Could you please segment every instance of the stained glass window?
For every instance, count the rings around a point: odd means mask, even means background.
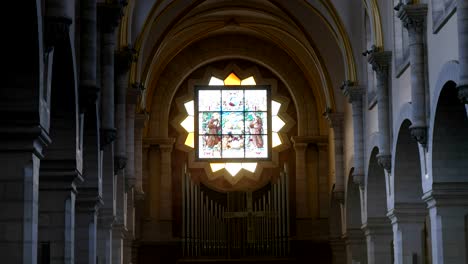
[[[239,80],[236,75],[230,77],[229,86],[196,86],[196,93],[195,108],[196,132],[195,145],[197,149],[197,157],[201,159],[214,160],[218,159],[239,160],[245,160],[270,159],[271,139],[270,135],[271,125],[270,103],[271,103],[269,87],[265,86],[245,86],[236,85],[235,81]]]

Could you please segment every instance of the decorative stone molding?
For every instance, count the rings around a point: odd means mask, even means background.
[[[391,171],[391,162],[392,156],[390,155],[382,155],[378,154],[377,156],[377,160],[378,164],[388,172],[390,173]]]
[[[388,70],[390,66],[391,58],[391,52],[389,51],[378,51],[377,49],[373,49],[373,50],[368,51],[369,56],[368,57],[368,63],[371,64],[372,68],[376,73],[378,78],[379,77],[387,77],[388,75]]]
[[[425,148],[427,144],[427,127],[416,127],[412,126],[410,128],[409,127],[412,138],[414,139],[418,142]]]
[[[426,24],[427,9],[427,4],[404,4],[399,7],[397,15],[403,23],[403,26],[407,28],[410,34],[414,34],[416,33],[423,34]]]
[[[114,172],[116,173],[121,170],[125,169],[127,161],[127,158],[123,156],[115,155],[114,158]]]
[[[103,32],[113,32],[118,26],[123,15],[123,7],[127,5],[127,1],[121,1],[115,0],[113,1],[109,1],[98,3],[97,7],[98,13],[98,24]]]
[[[467,104],[468,104],[468,84],[464,84],[466,85],[461,85],[457,87],[458,91],[458,97],[462,103]]]
[[[100,136],[101,142],[101,149],[113,142],[116,138],[116,129],[107,129],[101,128],[101,138]]]
[[[117,51],[115,51],[114,57],[116,73],[117,75],[122,74],[129,71],[127,70],[129,70],[132,63],[137,61],[138,57],[136,49],[130,46],[127,46]]]
[[[61,17],[45,16],[44,19],[44,48],[46,53],[50,52],[54,46],[58,45],[70,39],[69,33],[70,27],[72,23],[72,19],[67,17]]]

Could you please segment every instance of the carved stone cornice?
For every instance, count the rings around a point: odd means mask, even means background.
[[[391,61],[391,51],[381,51],[373,50],[369,52],[368,59],[368,63],[371,64],[372,68],[376,73],[378,76],[387,76]]]
[[[133,62],[137,61],[137,50],[130,46],[127,46],[115,52],[114,56],[115,60],[115,66],[116,74],[121,74],[128,71],[130,67]]]
[[[355,174],[353,171],[352,178],[354,183],[358,185],[360,189],[363,189],[365,186],[365,175],[363,174]]]
[[[95,106],[100,90],[100,89],[96,84],[86,83],[84,83],[84,82],[80,84],[79,91],[79,96],[80,112],[84,113],[86,110]]]
[[[420,33],[424,32],[426,21],[427,13],[428,9],[427,4],[404,4],[399,7],[397,14],[398,18],[402,21],[404,27],[408,29],[409,32]]]
[[[365,93],[365,89],[361,86],[357,86],[353,83],[350,81],[345,81],[341,87],[341,89],[344,95],[348,98],[348,102],[352,104],[354,102],[362,102],[362,98],[364,93]]]
[[[344,190],[333,190],[333,199],[341,204],[344,204],[345,197],[345,193]]]
[[[458,91],[458,97],[462,103],[467,104],[468,104],[468,84],[464,84],[457,87]]]
[[[101,128],[100,143],[101,141],[101,149],[111,143],[116,139],[116,135],[117,133],[115,128],[110,129],[108,128]]]
[[[330,127],[334,128],[333,129],[337,128],[341,128],[343,125],[344,118],[344,114],[343,113],[339,113],[327,111],[324,114],[325,117],[329,123]]]
[[[291,141],[296,144],[302,143],[313,144],[325,143],[328,144],[328,136],[293,136],[295,137],[291,137]]]
[[[145,123],[148,119],[148,116],[146,114],[138,113],[136,114],[135,115],[135,127],[136,129],[140,129],[144,128],[145,124]]]
[[[418,142],[425,148],[427,145],[427,127],[416,127],[412,126],[408,129],[410,129],[410,131],[412,138]]]
[[[72,23],[72,19],[67,17],[62,17],[44,16],[44,48],[45,52],[50,52],[54,46],[56,46],[69,40],[69,34],[70,26]]]
[[[173,144],[175,143],[175,138],[166,138],[154,137],[152,138],[144,138],[143,140],[143,144],[151,148],[154,147],[160,149],[160,150],[165,152],[168,151],[172,151]]]
[[[391,162],[392,156],[389,154],[378,154],[377,157],[378,164],[383,168],[389,173],[391,172]]]
[[[126,99],[127,104],[135,105],[138,101],[138,99],[141,94],[140,90],[137,90],[133,85],[127,90],[127,94]]]
[[[127,161],[127,158],[124,156],[119,155],[115,155],[114,158],[114,172],[116,173],[121,170],[125,169]]]
[[[97,4],[98,20],[98,24],[101,29],[104,33],[109,33],[114,31],[118,26],[120,22],[123,15],[123,8],[127,5],[127,1],[112,0],[114,1],[110,1],[102,2]]]

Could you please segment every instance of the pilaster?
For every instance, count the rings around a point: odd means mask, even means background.
[[[399,6],[398,16],[403,23],[404,27],[408,29],[409,37],[410,53],[411,75],[412,112],[412,124],[410,128],[412,137],[425,147],[427,143],[426,105],[425,103],[426,91],[425,71],[426,71],[424,38],[426,29],[427,4],[407,4]]]
[[[426,212],[425,204],[421,203],[399,203],[387,214],[391,221],[393,229],[394,258],[396,264],[412,263],[414,258],[416,258],[424,264],[425,254],[423,251],[425,237],[422,236],[424,228]]]
[[[392,259],[391,249],[392,245],[392,237],[393,237],[389,219],[386,217],[379,218],[368,218],[366,223],[363,224],[362,228],[366,237],[367,253],[368,264],[393,264]]]
[[[367,262],[366,242],[365,238],[364,233],[361,229],[357,228],[358,229],[352,228],[348,228],[345,235],[343,236],[343,240],[345,240],[347,253],[347,263],[355,263],[366,264]]]
[[[364,177],[364,142],[363,138],[364,134],[363,129],[363,97],[365,90],[363,87],[357,86],[352,83],[348,81],[343,84],[341,88],[344,94],[348,98],[348,102],[352,104],[353,118],[354,152],[354,161],[353,182],[359,185],[360,188],[363,189],[365,184]]]
[[[135,196],[136,200],[141,200],[144,198],[143,183],[143,175],[142,171],[143,163],[143,131],[145,123],[148,117],[144,114],[136,114],[135,117],[134,145],[135,145],[134,153],[135,163],[135,176],[136,180],[135,189]]]
[[[334,154],[335,152],[334,159],[335,157],[334,163],[335,185],[334,192],[337,193],[337,197],[344,196],[344,180],[345,182],[344,175],[344,154],[343,150],[344,146],[343,133],[343,125],[344,117],[343,113],[336,113],[326,112],[325,115],[328,121],[330,126],[333,130]],[[341,204],[344,200],[340,200]]]
[[[97,219],[97,215],[99,208],[102,204],[102,200],[94,195],[97,193],[93,190],[87,194],[81,190],[78,196],[76,203],[76,245],[75,243],[76,261],[77,264],[96,264],[97,252],[97,228],[98,224]]]
[[[100,50],[101,56],[101,85],[102,89],[101,93],[102,115],[102,131],[101,142],[103,146],[107,145],[114,141],[116,137],[116,131],[114,119],[114,113],[115,109],[114,102],[114,53],[116,42],[116,36],[115,32],[122,15],[122,5],[116,1],[111,3],[109,2],[99,3],[97,7],[98,17],[98,23],[100,34],[101,46]]]
[[[375,71],[377,79],[377,93],[378,115],[379,141],[379,153],[377,157],[379,165],[383,167],[387,172],[391,172],[391,161],[390,138],[389,103],[388,86],[388,77],[391,59],[391,51],[379,51],[374,49],[368,52],[368,63],[372,65],[372,69]]]
[[[468,213],[468,184],[464,183],[434,183],[432,189],[424,194],[423,199],[428,205],[431,227],[432,255],[432,260],[434,264],[453,264],[466,262],[468,258],[468,254],[466,250],[467,246],[467,242],[465,237],[466,233],[466,216]]]
[[[307,183],[306,154],[308,143],[296,142],[293,137],[294,148],[296,155],[296,171],[295,169],[296,175],[296,218],[310,218],[309,206],[307,196],[308,196],[307,187]]]

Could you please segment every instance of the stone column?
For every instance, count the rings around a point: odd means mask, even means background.
[[[425,147],[427,142],[426,106],[426,92],[425,73],[426,69],[425,56],[425,47],[424,42],[427,11],[427,4],[407,4],[400,7],[398,13],[398,17],[402,20],[404,27],[408,29],[409,36],[411,73],[412,115],[412,124],[410,128],[412,137]]]
[[[136,183],[135,168],[135,127],[136,105],[139,93],[134,86],[127,91],[126,120],[126,148],[127,164],[125,168],[126,184],[128,189],[134,188]]]
[[[390,211],[388,215],[391,221],[393,229],[394,261],[395,264],[413,263],[425,263],[425,255],[423,251],[424,245],[424,239],[423,234],[426,212],[424,204],[408,204],[400,205],[396,208]]]
[[[306,154],[308,143],[301,142],[296,138],[292,138],[294,144],[294,148],[296,155],[296,190],[296,218],[310,218],[309,206],[307,197],[308,197],[307,187],[307,183]]]
[[[112,225],[115,217],[109,215],[107,212],[103,212],[100,209],[98,220],[98,249],[97,247],[98,253],[98,264],[112,264]]]
[[[73,165],[68,169],[63,166],[65,162],[53,162],[49,161],[41,166],[40,185],[40,194],[39,239],[42,243],[48,243],[50,246],[50,259],[51,263],[62,263],[75,264],[75,212],[76,184],[82,181],[81,176],[76,173],[76,169]]]
[[[115,87],[116,99],[115,118],[117,131],[115,149],[116,165],[118,165],[118,169],[122,169],[126,167],[127,153],[127,139],[126,132],[127,134],[126,122],[127,92],[129,89],[129,69],[134,56],[134,50],[129,47],[125,47],[115,52],[115,81],[116,79]]]
[[[432,190],[423,195],[423,200],[428,203],[431,227],[432,255],[432,264],[445,264],[466,263],[468,260],[468,242],[466,239],[466,217],[468,214],[468,187],[466,183],[435,183]]]
[[[460,76],[458,86],[458,94],[460,99],[463,103],[468,104],[468,0],[457,0],[457,14],[458,36],[459,58]]]
[[[51,142],[46,133],[41,129],[37,129],[35,136],[28,127],[11,127],[4,130],[6,124],[2,124],[2,131],[11,131],[10,133],[14,133],[18,140],[11,140],[11,135],[7,132],[7,136],[2,133],[0,144],[0,166],[4,169],[0,178],[0,185],[2,188],[0,191],[0,206],[4,212],[0,216],[0,221],[5,228],[5,232],[0,233],[0,254],[3,262],[10,263],[37,264],[38,236],[38,218],[39,176],[40,160],[42,157],[42,148]]]
[[[391,160],[390,137],[389,106],[388,83],[388,76],[391,58],[391,52],[387,51],[378,51],[374,50],[369,53],[368,61],[372,66],[373,70],[376,72],[377,80],[377,94],[378,114],[379,144],[379,153],[377,157],[379,165],[383,167],[387,172],[391,172]]]
[[[353,180],[362,190],[364,187],[364,145],[363,134],[364,136],[363,127],[363,96],[365,91],[363,87],[354,86],[349,82],[345,82],[342,88],[344,94],[348,97],[348,101],[352,104],[353,122],[354,148],[354,163]]]
[[[103,145],[109,144],[115,140],[116,136],[116,132],[114,118],[114,113],[115,109],[114,102],[114,53],[116,41],[116,29],[120,21],[121,13],[121,8],[120,4],[106,3],[98,3],[98,22],[100,34],[101,34],[100,39],[101,45],[100,49],[101,59],[101,88],[102,119],[101,123],[102,135],[101,139]]]
[[[335,183],[334,194],[337,199],[344,202],[344,180],[345,182],[344,173],[344,154],[343,150],[344,146],[343,141],[343,123],[344,117],[342,113],[335,113],[327,112],[326,117],[328,121],[330,126],[333,130],[333,137],[335,157],[334,171],[335,175]]]
[[[79,69],[80,77],[80,85],[79,87],[80,103],[81,112],[85,112],[88,107],[95,108],[99,90],[96,80],[97,80],[97,6],[95,0],[84,0],[80,2],[80,71]]]
[[[330,244],[332,252],[332,263],[335,264],[343,264],[347,263],[346,260],[347,256],[346,255],[346,245],[344,240],[342,239],[330,239]]]
[[[127,219],[126,224],[127,228],[127,232],[125,236],[124,245],[123,263],[128,264],[132,263],[132,246],[133,242],[135,239],[135,217],[134,194],[134,189],[132,188],[128,190],[127,195]]]
[[[136,180],[135,187],[135,197],[137,200],[141,200],[144,198],[143,183],[143,175],[142,171],[143,163],[143,131],[145,123],[147,116],[144,114],[136,114],[135,117],[134,143],[135,147],[134,146],[135,172],[135,176]]]
[[[116,190],[115,195],[116,217],[112,226],[113,244],[112,254],[113,256],[113,262],[118,264],[123,263],[123,243],[127,232],[126,225],[126,192],[125,175],[123,170],[119,170],[116,177],[115,186]]]
[[[76,264],[96,264],[97,250],[97,212],[99,208],[99,204],[96,203],[96,199],[95,198],[88,201],[81,200],[77,200],[76,207],[76,243],[75,247],[76,259]]]
[[[347,229],[344,239],[346,241],[347,261],[346,263],[351,264],[357,263],[362,264],[367,264],[366,242],[364,234],[361,229]]]
[[[392,244],[392,231],[389,220],[386,216],[381,218],[368,218],[366,223],[363,224],[362,228],[366,237],[367,251],[367,264],[393,264],[392,259],[393,258],[391,250]]]
[[[172,222],[172,182],[171,159],[171,155],[173,147],[174,139],[172,142],[159,145],[161,153],[161,167],[160,198],[160,220]]]

